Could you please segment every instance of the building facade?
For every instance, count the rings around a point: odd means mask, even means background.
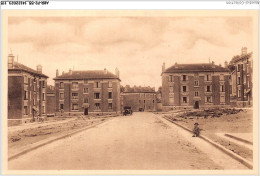
[[[130,86],[126,86],[121,94],[123,103],[122,108],[126,106],[130,106],[131,107],[133,111],[156,111],[156,93],[154,88],[148,87],[140,87],[142,86],[136,87],[135,85],[132,89]]]
[[[100,71],[74,71],[70,70],[68,73],[64,73],[60,76],[57,69],[56,74],[55,83],[56,105],[56,112],[64,112],[65,115],[73,116],[74,115],[103,114],[120,113],[120,85],[119,72],[116,68],[116,74],[112,74],[105,69]]]
[[[36,71],[24,65],[14,61],[14,55],[10,54],[8,56],[8,120],[10,125],[14,124],[18,124],[32,118],[34,110],[36,110],[40,116],[46,115],[46,94],[47,80],[48,76],[44,75],[42,72],[42,66],[38,65]]]
[[[163,64],[161,78],[162,76],[162,107],[164,111],[172,110],[176,108],[198,108],[203,107],[218,106],[229,105],[230,99],[229,88],[229,75],[230,77],[229,69],[216,65],[213,62],[209,64],[176,64],[166,69],[165,68],[165,63]]]
[[[253,83],[252,81],[253,67],[252,52],[248,53],[247,52],[247,48],[243,46],[242,50],[241,55],[235,56],[230,62],[229,67],[231,71],[231,91],[232,89],[231,96],[231,102],[235,102],[236,106],[242,107],[247,106],[252,106],[253,99],[252,98],[252,93]]]
[[[54,115],[56,111],[56,100],[55,87],[53,86],[47,86],[46,99],[48,103],[47,102],[46,111],[47,116],[50,115]]]

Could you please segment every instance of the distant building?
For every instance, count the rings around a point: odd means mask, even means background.
[[[252,92],[253,84],[252,79],[253,67],[252,52],[248,53],[247,52],[247,48],[243,46],[242,50],[241,55],[234,56],[230,62],[229,67],[231,71],[231,88],[232,92],[230,92],[231,94],[231,101],[236,103],[236,105],[240,107],[247,106],[251,106],[253,98],[252,97]]]
[[[165,63],[163,64],[162,69],[162,102],[163,110],[166,111],[171,110],[177,108],[198,108],[203,107],[218,106],[229,105],[230,98],[229,89],[229,69],[216,65],[213,62],[209,64],[176,64],[166,69],[165,68]]]
[[[56,104],[56,112],[63,111],[65,115],[78,115],[99,114],[103,114],[120,113],[120,85],[119,72],[116,68],[116,74],[113,74],[105,69],[104,70],[92,71],[74,71],[70,70],[68,73],[64,73],[60,76],[57,69],[56,73],[55,82]]]
[[[46,115],[46,94],[47,80],[48,76],[44,75],[42,72],[42,66],[38,65],[36,71],[24,65],[14,61],[14,55],[10,54],[8,56],[8,120],[10,125],[18,124],[32,118],[34,110],[38,112],[40,116]]]
[[[47,86],[46,99],[48,103],[47,104],[46,108],[46,112],[47,116],[49,114],[55,114],[56,110],[56,100],[55,87],[53,86]]]
[[[125,86],[124,90],[121,94],[122,98],[122,107],[129,106],[131,106],[132,110],[135,111],[156,111],[156,93],[154,88],[148,87],[140,87],[142,86],[137,87],[135,86],[131,88],[130,86]]]

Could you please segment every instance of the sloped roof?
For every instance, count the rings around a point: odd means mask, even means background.
[[[163,73],[176,73],[199,72],[229,72],[229,69],[221,66],[211,64],[207,64],[203,63],[205,64],[177,64],[170,67],[166,69]]]
[[[244,55],[239,55],[241,56],[238,55],[233,57],[231,61],[230,60],[230,64],[233,64],[240,61],[241,60],[246,59],[251,57],[253,53],[251,52],[249,53],[248,53]]]
[[[122,92],[125,93],[155,93],[155,90],[152,88],[148,86],[149,87],[142,87],[138,86],[140,87],[125,87],[125,91]]]
[[[71,79],[79,79],[77,80],[86,79],[118,79],[120,80],[116,75],[111,73],[112,72],[107,71],[107,73],[103,70],[90,70],[86,71],[72,71],[71,75],[69,72],[68,72],[54,78],[54,80],[58,80]]]
[[[49,77],[44,74],[40,73],[33,69],[22,64],[15,61],[14,60],[14,64],[13,68],[8,68],[8,71],[17,70],[19,70],[27,72],[32,74],[36,74],[36,75],[48,78]]]

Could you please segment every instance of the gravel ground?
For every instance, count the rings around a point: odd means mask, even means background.
[[[8,153],[9,155],[28,145],[32,144],[50,137],[58,136],[62,133],[67,134],[71,132],[100,122],[106,120],[110,117],[103,118],[105,117],[93,117],[89,118],[77,118],[60,124],[58,120],[57,123],[46,124],[42,123],[43,124],[36,123],[33,125],[30,124],[30,128],[27,127],[29,126],[21,126],[17,129],[16,130],[10,129],[8,132]]]
[[[253,114],[252,110],[241,110],[234,114],[229,113],[227,114],[222,112],[222,114],[222,115],[213,116],[211,115],[205,118],[204,113],[206,112],[201,112],[202,116],[196,115],[200,113],[200,111],[197,111],[194,117],[191,112],[190,115],[186,116],[181,113],[164,115],[164,117],[169,118],[173,120],[177,123],[186,127],[192,130],[195,122],[199,123],[199,128],[202,129],[201,134],[206,136],[230,150],[243,157],[251,161],[253,160],[253,151],[250,149],[229,141],[229,140],[219,137],[214,133],[253,133]],[[220,111],[215,114],[220,114]]]

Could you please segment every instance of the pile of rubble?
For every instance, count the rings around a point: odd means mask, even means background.
[[[223,115],[236,114],[244,110],[240,109],[225,109],[215,108],[213,109],[207,109],[200,111],[196,111],[181,113],[183,114],[181,114],[177,116],[181,118],[194,117],[202,117],[206,118],[211,117],[219,117]]]

